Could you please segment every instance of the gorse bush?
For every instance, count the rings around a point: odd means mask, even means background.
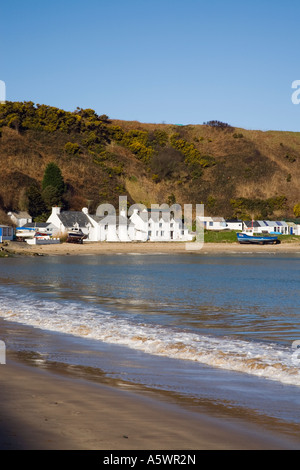
[[[32,102],[8,102],[0,105],[0,127],[7,126],[15,129],[20,132],[29,129],[53,133],[57,131],[70,134],[71,133],[84,134],[93,131],[101,142],[105,143],[109,141],[108,123],[108,119],[106,115],[98,116],[95,111],[90,109],[84,110],[79,108],[74,112],[68,112],[55,107],[44,105],[36,105]]]
[[[284,196],[278,196],[266,199],[262,199],[256,198],[255,199],[245,198],[231,199],[230,203],[234,210],[234,216],[246,220],[250,220],[255,217],[264,219],[272,215],[275,210],[284,210],[286,206],[287,198]]]
[[[185,157],[185,163],[194,167],[197,165],[199,165],[203,168],[214,166],[216,163],[214,157],[206,155],[202,155],[200,151],[196,148],[194,144],[188,142],[184,139],[179,137],[181,136],[177,132],[171,136],[170,141],[171,145],[176,149],[180,151]]]
[[[126,132],[118,126],[112,126],[110,130],[111,133],[111,137],[121,145],[127,148],[139,159],[145,163],[149,163],[154,153],[154,148],[150,145],[149,138],[149,134],[147,131],[135,130],[130,130]]]
[[[68,142],[67,142],[64,147],[65,152],[70,155],[75,155],[80,153],[80,145],[76,143]]]

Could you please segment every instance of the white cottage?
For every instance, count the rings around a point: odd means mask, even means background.
[[[181,218],[176,217],[173,212],[167,209],[162,209],[156,208],[139,210],[138,208],[135,208],[132,215],[130,217],[131,222],[133,223],[135,232],[134,235],[134,240],[147,241],[191,241],[193,237],[189,232],[187,227],[185,227]]]
[[[52,230],[54,236],[60,236],[67,233],[72,230],[75,226],[81,230],[85,235],[89,235],[89,232],[91,224],[87,214],[82,211],[61,211],[60,207],[53,207],[52,212],[50,216],[47,220],[47,223],[51,224],[56,228]]]
[[[293,222],[287,222],[287,224],[289,228],[289,232],[290,234],[299,236],[300,234],[300,225]]]
[[[201,216],[200,215],[199,220],[204,227],[204,229],[211,230],[215,230],[219,231],[220,230],[224,230],[228,229],[225,219],[222,217],[213,217]]]
[[[253,221],[245,221],[244,224],[244,229],[247,231],[251,231],[256,233],[283,234],[289,234],[290,232],[288,224],[284,221],[278,221],[260,220],[257,220]]]
[[[232,219],[227,219],[225,220],[226,224],[226,228],[230,230],[241,231],[243,230],[243,222],[242,220]]]
[[[28,223],[32,223],[32,217],[25,211],[17,211],[13,212],[8,212],[7,214],[11,219],[13,223],[14,224],[18,227],[21,227]]]

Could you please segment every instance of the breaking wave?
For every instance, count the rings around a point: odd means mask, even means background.
[[[87,338],[113,344],[120,345],[149,354],[189,361],[195,361],[213,367],[249,374],[292,385],[300,386],[300,363],[298,367],[291,348],[273,343],[254,342],[242,340],[237,338],[202,335],[186,330],[180,330],[174,327],[163,326],[138,322],[131,320],[129,314],[126,318],[94,306],[84,305],[77,302],[60,302],[48,300],[42,301],[32,298],[18,296],[12,291],[10,296],[0,297],[0,317],[7,321],[19,323],[39,329],[68,334],[82,338]]]

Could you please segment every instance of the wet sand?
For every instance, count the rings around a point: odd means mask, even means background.
[[[178,253],[211,255],[216,254],[252,254],[259,253],[282,254],[300,254],[300,243],[294,242],[288,242],[275,245],[256,245],[233,243],[204,243],[202,248],[194,250],[187,249],[186,242],[148,242],[144,243],[132,242],[127,243],[101,242],[87,242],[81,245],[77,244],[64,243],[49,245],[41,245],[33,246],[23,242],[9,242],[7,246],[3,246],[2,254],[9,253],[28,255],[95,255],[119,253],[162,254],[180,254]],[[193,244],[188,244],[188,246],[193,246]]]
[[[72,377],[36,367],[11,359],[8,354],[7,363],[0,365],[0,449],[24,450],[177,450],[266,449],[296,449],[300,447],[281,436],[276,436],[254,426],[236,419],[228,420],[213,418],[159,398],[152,394],[134,392],[76,377]]]

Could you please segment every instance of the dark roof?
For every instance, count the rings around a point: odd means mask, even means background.
[[[27,223],[22,227],[29,228],[34,228],[36,227],[41,228],[45,228],[49,226],[51,224],[49,223],[42,222],[39,222],[35,223]]]
[[[81,211],[63,211],[65,212],[61,212],[58,216],[63,225],[70,228],[73,227],[77,222],[80,227],[86,227],[86,226],[89,222],[89,220],[87,216]]]
[[[232,218],[234,219],[227,219],[224,221],[231,223],[242,223],[242,220],[236,219]]]
[[[256,221],[246,221],[244,222],[247,227],[260,227],[260,224]]]

